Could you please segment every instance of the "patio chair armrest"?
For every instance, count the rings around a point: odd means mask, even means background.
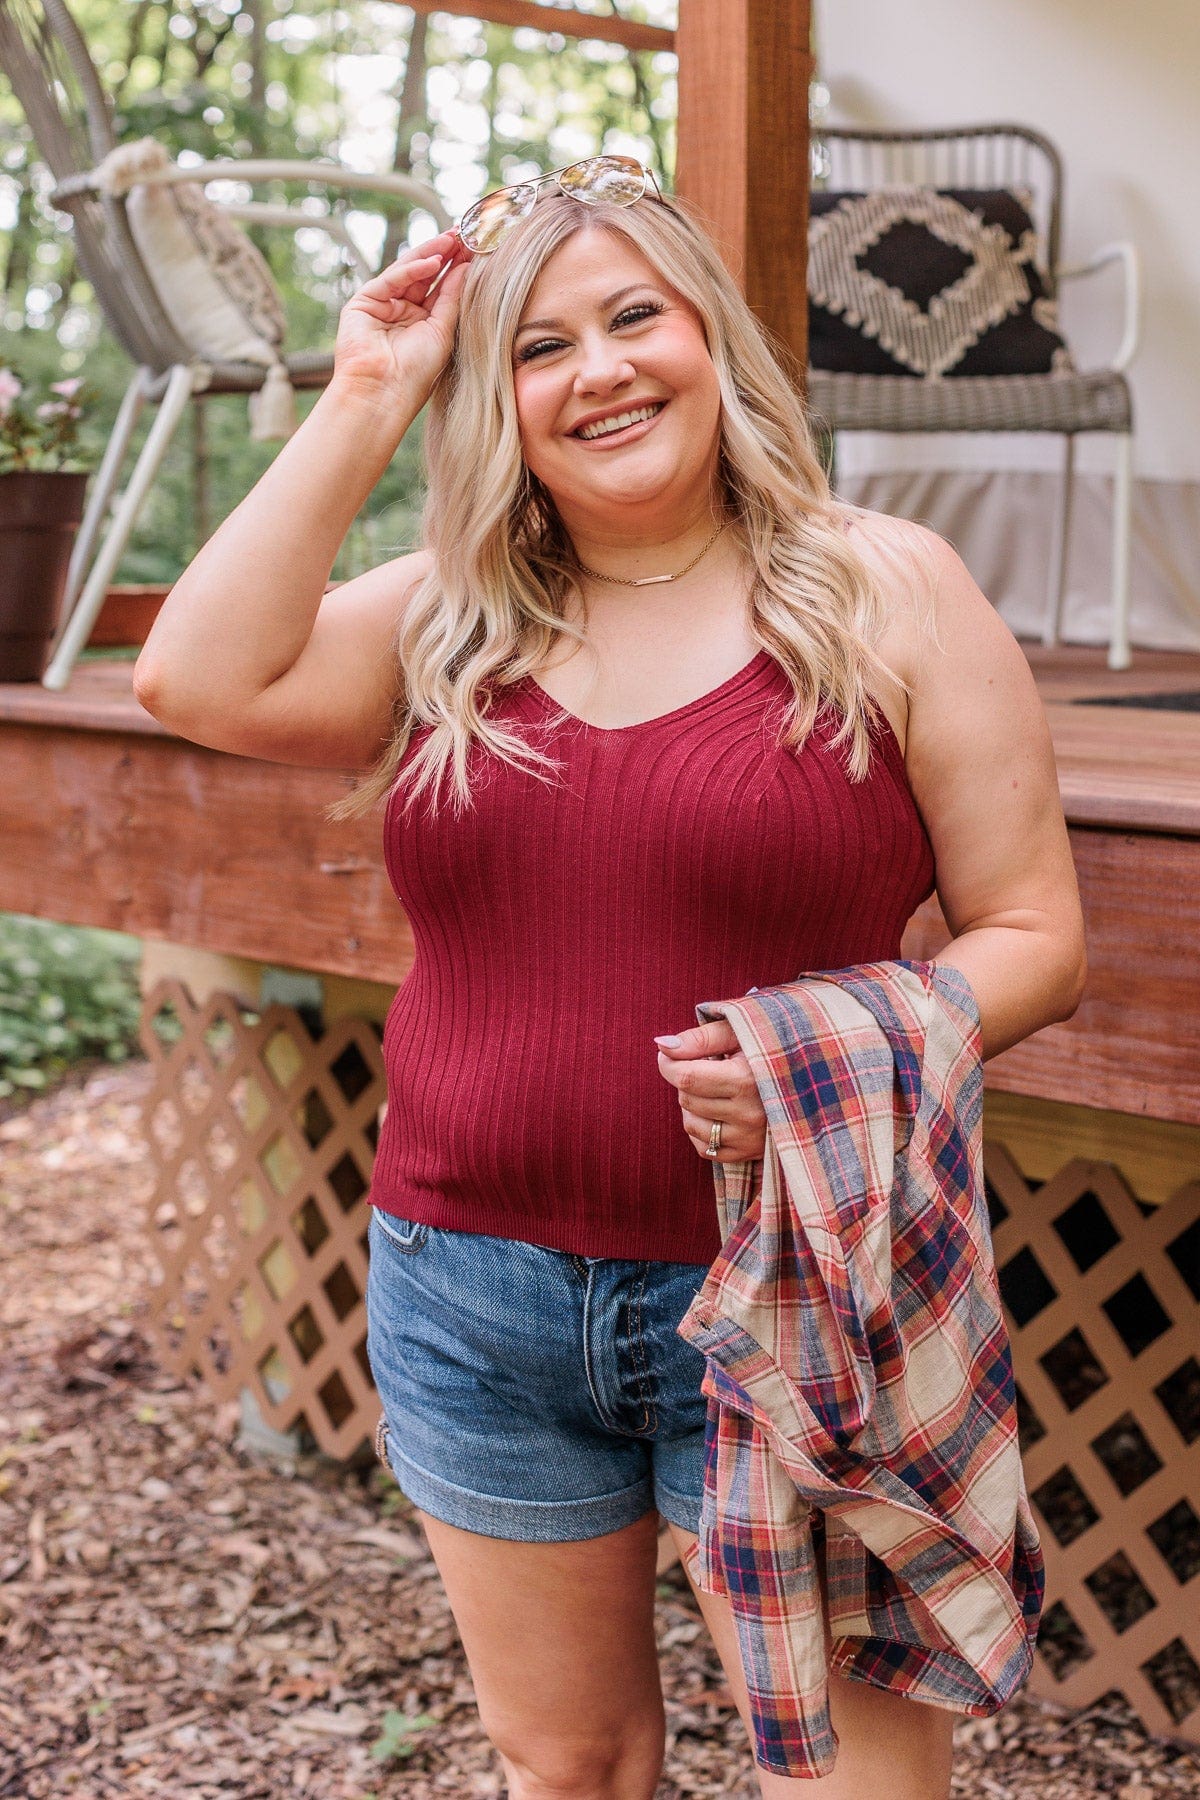
[[[221,203],[221,209],[226,215],[244,223],[270,227],[278,226],[294,233],[306,228],[318,228],[348,251],[362,279],[367,281],[376,271],[342,219],[336,215],[314,215],[297,207],[253,202]]]
[[[1059,283],[1093,274],[1115,261],[1122,264],[1124,279],[1124,328],[1117,350],[1108,366],[1115,372],[1123,373],[1131,362],[1139,346],[1141,331],[1141,283],[1140,260],[1135,246],[1130,241],[1118,241],[1101,248],[1086,263],[1059,267],[1055,274]]]
[[[309,160],[222,159],[183,167],[173,164],[138,175],[135,185],[178,185],[188,183],[206,184],[218,180],[238,181],[252,184],[281,179],[298,180],[351,191],[373,192],[412,199],[429,212],[443,230],[452,224],[437,193],[427,184],[404,174],[378,174],[348,169],[332,161]],[[93,194],[102,191],[94,172],[70,177],[57,186],[50,197],[53,205],[81,194]]]

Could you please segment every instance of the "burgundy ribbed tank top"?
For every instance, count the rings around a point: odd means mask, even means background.
[[[493,712],[564,765],[550,787],[472,745],[472,807],[455,818],[448,799],[435,817],[424,794],[407,813],[395,792],[385,812],[385,866],[413,930],[417,958],[390,1008],[383,1037],[389,1096],[369,1200],[386,1211],[433,1225],[518,1239],[581,1255],[711,1263],[720,1247],[712,1169],[684,1133],[676,1090],[660,1076],[653,1037],[696,1025],[696,1004],[795,979],[802,972],[897,957],[906,920],[932,887],[933,857],[890,727],[876,727],[869,777],[853,784],[828,742],[834,725],[822,722],[798,754],[775,743],[790,685],[775,659],[762,650],[734,676],[701,698],[641,724],[605,730],[565,713],[531,677],[498,691]]]

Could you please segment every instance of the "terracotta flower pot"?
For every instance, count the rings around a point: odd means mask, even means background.
[[[87,474],[60,472],[11,472],[0,474],[0,681],[39,681],[46,668],[61,609],[73,542],[83,515]]]

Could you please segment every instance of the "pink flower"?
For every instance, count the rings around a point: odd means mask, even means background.
[[[43,420],[51,420],[71,414],[74,409],[70,408],[66,401],[45,402],[36,408],[36,418]]]
[[[12,403],[19,398],[23,391],[22,383],[9,369],[0,367],[0,418],[7,416]]]
[[[76,377],[63,380],[59,382],[50,384],[50,392],[61,396],[68,400],[73,399],[83,385],[83,377]]]

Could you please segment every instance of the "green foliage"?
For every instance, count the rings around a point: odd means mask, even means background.
[[[0,1097],[45,1087],[51,1078],[83,1058],[98,1057],[120,1063],[138,1051],[137,1027],[140,1009],[137,973],[139,941],[115,932],[69,927],[36,918],[0,913]]]
[[[371,1756],[379,1761],[407,1758],[420,1746],[412,1741],[414,1735],[436,1725],[437,1721],[432,1715],[424,1714],[409,1716],[395,1710],[389,1710],[384,1714],[380,1736],[371,1746]]]
[[[0,366],[0,474],[12,472],[82,472],[88,464],[80,455],[78,440],[84,409],[93,396],[79,377],[48,384],[47,396],[39,405],[15,370]]]
[[[383,0],[356,0],[342,9],[314,0],[68,0],[112,104],[118,142],[153,133],[175,157],[332,157],[357,168],[403,169],[435,186],[452,218],[491,187],[605,148],[642,155],[669,189],[674,151],[674,58],[442,15],[429,18]],[[49,206],[50,176],[40,161],[16,100],[0,77],[0,339],[32,385],[83,373],[99,400],[81,435],[81,452],[94,459],[103,447],[132,371],[129,359],[105,328],[62,217]],[[265,469],[279,446],[250,442],[245,397],[227,395],[189,408],[118,572],[119,581],[169,584]],[[251,234],[269,262],[288,312],[288,350],[330,346],[338,310],[358,279],[324,234],[255,227]],[[342,551],[334,575],[351,576],[416,543],[421,499],[420,433],[413,431],[379,485]],[[367,198],[332,202],[370,250],[429,235],[428,216]],[[621,0],[624,16],[672,24],[674,0]],[[315,202],[306,184],[278,183],[254,188],[256,199]],[[147,408],[132,450],[139,449],[155,411]]]
[[[369,1471],[367,1482],[368,1491],[376,1504],[380,1517],[385,1519],[399,1515],[406,1516],[408,1503],[389,1468],[378,1462]]]

